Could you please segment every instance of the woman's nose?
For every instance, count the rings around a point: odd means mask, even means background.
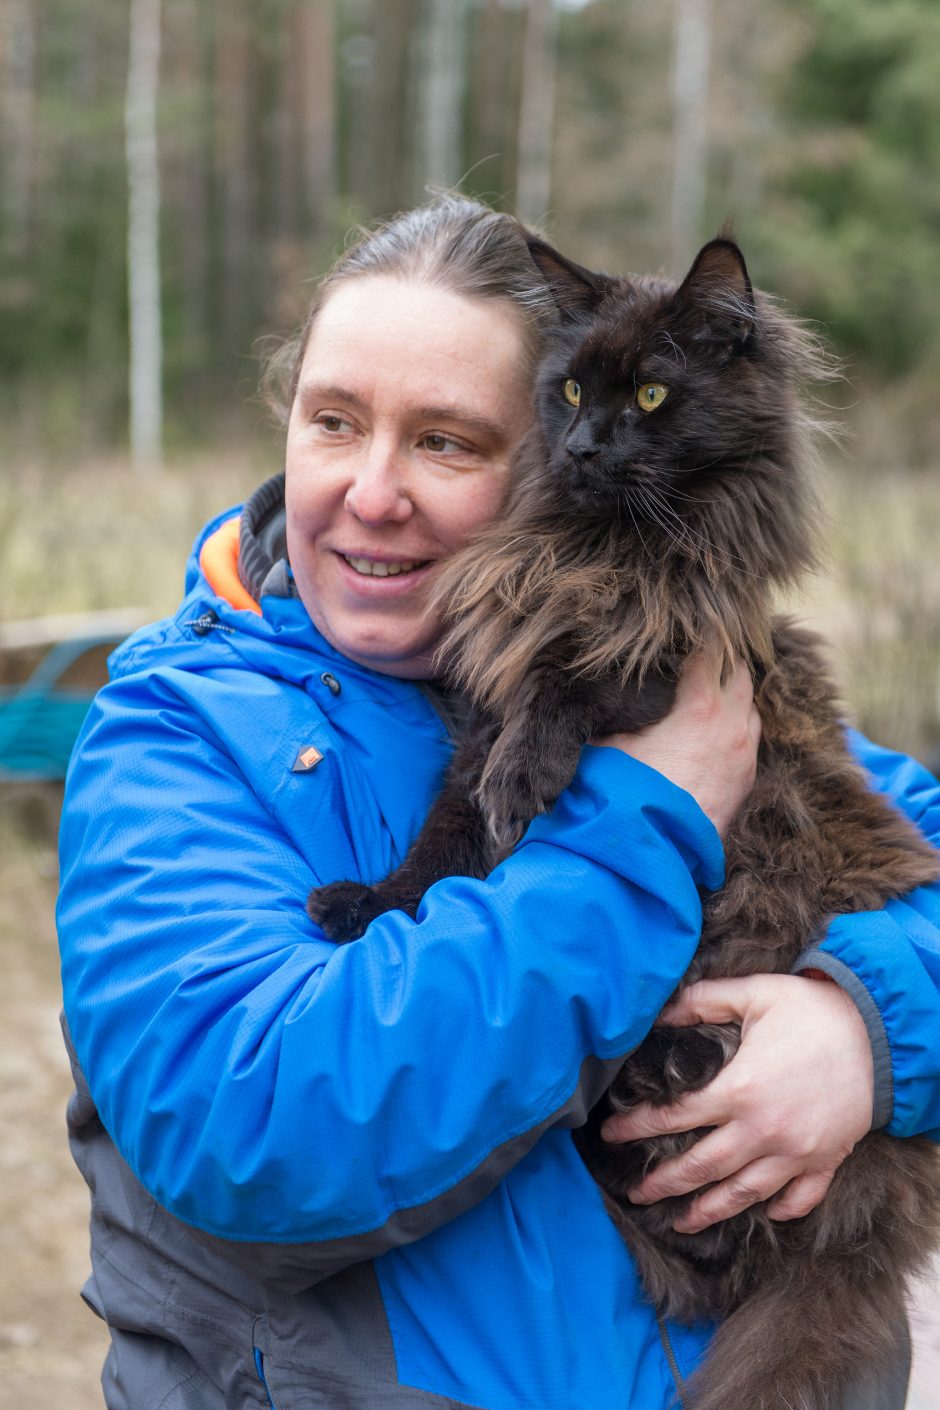
[[[379,524],[390,522],[404,522],[411,516],[413,509],[407,478],[407,469],[396,446],[374,441],[359,462],[346,494],[345,503],[347,510],[364,523]]]

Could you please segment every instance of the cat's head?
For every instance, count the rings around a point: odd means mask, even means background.
[[[582,516],[619,521],[648,551],[697,558],[699,546],[711,546],[710,569],[730,552],[733,562],[762,577],[787,581],[811,561],[815,508],[807,476],[815,418],[804,387],[824,372],[824,357],[815,338],[752,287],[744,257],[734,240],[723,235],[703,246],[681,284],[650,276],[614,278],[576,266],[540,240],[530,242],[532,254],[553,292],[561,315],[558,332],[541,367],[537,392],[538,419],[549,454],[545,468],[556,504]]]

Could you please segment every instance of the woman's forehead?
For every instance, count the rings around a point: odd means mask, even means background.
[[[379,276],[344,280],[330,295],[316,317],[307,344],[298,391],[302,397],[307,386],[336,384],[365,397],[378,385],[403,384],[411,394],[433,404],[458,396],[481,397],[488,401],[505,389],[515,395],[529,383],[522,318],[511,304],[491,300],[471,299],[431,284]]]
[[[409,336],[470,338],[483,335],[500,343],[524,345],[525,329],[521,312],[508,300],[472,297],[427,281],[388,275],[370,275],[343,280],[330,291],[313,321],[308,346],[321,343],[324,332],[334,339]],[[478,347],[477,354],[485,354],[485,348]]]

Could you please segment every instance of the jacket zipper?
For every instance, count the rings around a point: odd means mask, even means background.
[[[264,1372],[264,1360],[262,1352],[256,1346],[254,1349],[254,1357],[257,1374],[261,1383],[264,1388],[268,1403],[272,1410],[276,1410],[266,1380]]]
[[[661,1343],[675,1383],[677,1392],[676,1406],[681,1410],[682,1404],[682,1395],[684,1391],[684,1382],[664,1318],[657,1314],[657,1321]]]

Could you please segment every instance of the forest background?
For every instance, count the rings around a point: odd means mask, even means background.
[[[850,714],[879,741],[940,760],[940,28],[937,0],[340,0],[0,0],[0,554],[4,620],[130,606],[156,616],[175,607],[189,544],[201,522],[279,468],[283,436],[257,395],[261,352],[301,324],[314,281],[358,226],[425,198],[429,185],[455,186],[539,223],[566,253],[597,268],[683,272],[700,244],[732,213],[755,281],[819,324],[846,365],[847,382],[823,392],[847,434],[825,463],[827,563],[794,605],[827,633]],[[0,1404],[96,1405],[100,1331],[74,1294],[86,1272],[85,1193],[68,1166],[59,1116],[67,1084],[54,1022],[57,1003],[52,920],[56,791],[0,787],[0,932],[8,977],[0,1012],[0,1102],[7,1139],[0,1154],[0,1262],[9,1273],[0,1302]]]
[[[940,522],[940,242],[940,10],[932,0],[659,0],[100,0],[1,0],[0,31],[0,530],[6,617],[134,603],[158,613],[174,606],[184,545],[203,517],[279,466],[282,439],[258,399],[259,350],[301,323],[312,284],[356,226],[423,199],[430,183],[458,186],[542,224],[565,251],[600,268],[683,272],[699,244],[732,212],[755,280],[819,323],[846,364],[849,383],[829,393],[849,434],[830,471],[832,573],[811,586],[807,603],[823,612],[851,708],[875,737],[933,758],[939,744],[940,585],[933,565]]]

